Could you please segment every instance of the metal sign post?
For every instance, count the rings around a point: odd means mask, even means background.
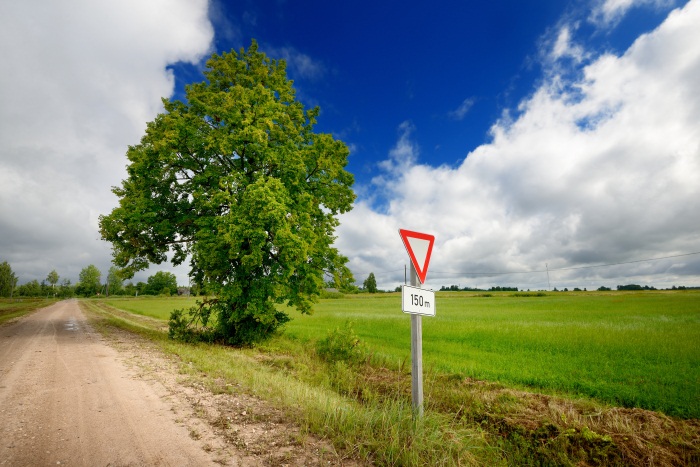
[[[423,404],[423,376],[422,353],[422,318],[420,314],[411,314],[411,350],[412,372],[412,404],[414,412],[417,417],[422,418],[424,413]],[[413,264],[411,264],[411,286],[416,287],[420,287],[416,270]]]
[[[422,315],[435,316],[435,293],[431,290],[422,289],[422,284],[425,282],[429,263],[435,238],[433,235],[402,229],[398,230],[411,261],[410,286],[404,285],[402,289],[402,312],[411,314],[411,352],[412,372],[412,404],[415,417],[422,418],[424,413],[423,398],[422,333]]]

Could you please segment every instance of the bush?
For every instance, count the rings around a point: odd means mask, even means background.
[[[349,365],[355,365],[361,363],[365,360],[367,353],[366,347],[360,340],[353,330],[351,321],[347,321],[343,329],[336,328],[334,331],[330,332],[326,338],[317,342],[316,347],[316,351],[320,358],[329,363],[343,362]]]
[[[206,342],[215,342],[235,346],[250,346],[269,338],[290,319],[288,315],[280,311],[275,311],[271,304],[272,312],[265,308],[261,313],[255,313],[256,309],[250,310],[236,309],[228,302],[214,298],[196,302],[196,306],[186,309],[172,311],[169,321],[169,338],[189,342],[201,341]]]
[[[324,299],[339,299],[344,298],[344,294],[342,292],[336,291],[327,290],[323,289],[325,290],[321,290],[319,298]]]
[[[169,330],[168,334],[169,338],[186,342],[195,342],[200,340],[197,332],[190,326],[191,320],[185,316],[185,310],[179,309],[171,312],[169,320]]]

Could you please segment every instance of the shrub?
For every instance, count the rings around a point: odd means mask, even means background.
[[[323,299],[339,299],[344,298],[344,294],[338,291],[327,290],[323,289],[325,290],[321,290],[319,298]]]
[[[347,321],[343,329],[337,328],[328,334],[327,337],[317,342],[316,347],[316,351],[320,358],[328,363],[343,362],[349,365],[359,364],[365,360],[367,353],[366,347],[355,333],[352,327],[352,323]]]

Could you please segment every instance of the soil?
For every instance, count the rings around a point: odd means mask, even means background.
[[[336,465],[361,465],[358,461],[344,458],[335,451],[330,443],[304,433],[287,415],[265,402],[231,387],[219,394],[214,394],[195,379],[184,376],[179,370],[181,363],[161,353],[152,342],[116,328],[103,336],[90,325],[75,299],[58,303],[0,327],[0,465],[88,465],[92,466],[229,465],[233,466]]]

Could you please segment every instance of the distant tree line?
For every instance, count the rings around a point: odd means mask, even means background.
[[[176,276],[172,273],[160,271],[148,277],[147,282],[125,283],[117,267],[110,267],[105,282],[102,282],[102,274],[96,266],[89,265],[81,270],[78,283],[74,284],[67,277],[62,280],[57,271],[53,269],[41,283],[36,279],[18,286],[18,278],[6,260],[0,264],[0,297],[6,298],[21,297],[54,297],[58,298],[87,297],[103,295],[117,296],[167,296],[185,294],[194,296],[211,294],[205,288],[197,284],[188,287],[178,286]],[[334,290],[338,293],[348,294],[361,293],[384,293],[378,289],[375,275],[371,272],[360,288],[348,282],[330,281],[326,284],[326,290]],[[441,286],[440,291],[491,292],[495,291],[518,292],[518,287],[496,286],[489,288],[460,287],[457,285]],[[630,284],[617,286],[616,291],[633,291],[658,290],[657,288],[647,285]],[[700,286],[673,286],[666,290],[699,290]],[[596,291],[613,291],[611,287],[601,286]],[[569,292],[568,288],[559,290],[555,287],[552,292]],[[572,291],[579,292],[588,290],[575,287]],[[402,287],[398,286],[394,291],[399,293]]]
[[[617,286],[617,290],[657,290],[656,288],[648,286],[649,285],[642,286],[635,284],[630,284],[626,285],[619,285]]]
[[[464,287],[460,287],[457,285],[452,285],[448,286],[443,286],[438,290],[443,291],[459,291],[476,292],[499,291],[518,291],[518,287],[498,286],[492,287],[488,289],[482,288]],[[630,284],[626,285],[618,285],[615,290],[622,291],[632,291],[657,290],[657,288],[647,285],[642,286],[637,284]],[[700,287],[676,286],[675,285],[666,290],[695,290],[700,289]],[[600,286],[596,291],[612,291],[612,288],[604,286]],[[552,291],[555,292],[568,292],[569,288],[557,289],[555,286]],[[575,287],[571,290],[577,292],[587,291],[587,289]],[[400,287],[397,287],[396,291],[400,291]]]
[[[460,288],[458,285],[452,285],[448,286],[442,286],[439,291],[465,291],[474,292],[497,291],[512,291],[516,292],[519,290],[518,287],[502,286],[495,286],[488,289],[465,287]]]
[[[102,279],[102,272],[94,265],[88,265],[80,271],[78,283],[74,284],[67,277],[62,280],[57,271],[53,269],[41,283],[35,279],[18,286],[18,278],[6,260],[0,264],[0,297],[8,298],[23,297],[53,297],[57,298],[86,297],[105,295],[114,296],[160,295],[169,296],[184,292],[190,295],[199,295],[202,291],[201,287],[178,287],[176,276],[172,273],[160,271],[148,277],[147,282],[129,283],[125,284],[117,268],[111,266],[104,283]]]

